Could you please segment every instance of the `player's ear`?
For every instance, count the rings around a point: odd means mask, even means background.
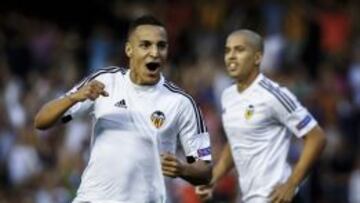
[[[262,58],[263,57],[262,52],[258,51],[255,53],[255,65],[258,66],[260,65]]]
[[[128,42],[126,42],[125,48],[125,52],[127,56],[127,57],[131,57],[132,55],[133,49],[130,43]]]

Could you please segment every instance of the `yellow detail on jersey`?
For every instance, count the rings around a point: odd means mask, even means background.
[[[254,109],[253,105],[249,105],[246,110],[245,113],[244,117],[245,117],[246,120],[250,120],[252,117],[254,113]]]
[[[152,113],[151,118],[151,120],[153,124],[156,128],[160,128],[163,124],[165,120],[165,116],[164,113],[163,113],[160,111],[154,111],[156,112]]]

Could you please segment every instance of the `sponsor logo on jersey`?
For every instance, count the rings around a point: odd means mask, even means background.
[[[252,117],[254,113],[254,106],[253,105],[249,105],[245,111],[245,112],[244,116],[246,120],[250,120]]]
[[[156,128],[160,128],[163,124],[166,118],[165,119],[165,114],[163,112],[159,111],[156,111],[152,113],[151,116],[151,120],[153,124]]]
[[[116,103],[115,104],[116,107],[123,108],[127,108],[127,107],[126,103],[124,99],[121,100]]]

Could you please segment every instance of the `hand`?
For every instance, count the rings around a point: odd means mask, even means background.
[[[166,176],[174,178],[179,177],[177,176],[182,176],[184,171],[185,165],[184,163],[177,159],[175,155],[168,153],[164,154],[161,154],[161,160],[163,175]]]
[[[296,185],[295,187],[294,185],[287,182],[283,184],[281,184],[275,187],[270,196],[271,202],[274,203],[289,203],[292,201],[295,194]]]
[[[200,185],[195,187],[195,191],[196,195],[200,198],[202,202],[212,199],[213,191],[213,186],[209,185]]]
[[[89,99],[93,101],[99,97],[101,95],[106,97],[110,95],[104,90],[105,86],[104,84],[96,80],[93,80],[81,88],[76,92],[70,95],[69,98],[74,101],[81,102],[87,99]]]

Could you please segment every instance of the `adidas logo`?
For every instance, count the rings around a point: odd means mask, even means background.
[[[126,103],[124,99],[121,100],[116,103],[115,104],[116,107],[123,108],[127,108]]]

